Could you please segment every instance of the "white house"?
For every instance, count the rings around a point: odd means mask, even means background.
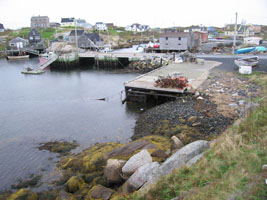
[[[88,23],[83,19],[75,19],[76,25],[78,27],[82,27],[86,29],[91,29],[92,27],[92,25]]]
[[[105,24],[102,22],[97,22],[95,25],[95,29],[98,30],[102,30],[103,31],[107,30],[107,28],[106,24]]]
[[[143,25],[136,23],[125,27],[125,30],[128,31],[139,32],[143,32],[148,30],[151,28],[147,25]]]
[[[9,41],[9,46],[15,48],[20,49],[18,48],[22,48],[28,45],[29,43],[29,41],[25,39],[18,37],[15,38]]]
[[[71,26],[75,26],[75,18],[61,18],[61,25],[62,27]]]
[[[245,37],[244,40],[245,45],[246,44],[259,45],[262,43],[263,38],[257,37]]]

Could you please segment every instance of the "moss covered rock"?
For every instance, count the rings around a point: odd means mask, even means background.
[[[7,199],[12,200],[37,200],[38,198],[38,197],[35,193],[30,190],[26,189],[21,189],[19,190],[15,193],[14,193]]]
[[[55,141],[51,142],[48,142],[40,145],[39,150],[47,150],[54,153],[58,153],[62,155],[65,155],[73,149],[74,149],[78,146],[80,146],[76,143],[78,142],[72,141],[74,142],[59,141]]]
[[[74,193],[78,191],[83,187],[86,185],[84,181],[81,177],[82,176],[74,176],[70,178],[65,185],[65,189],[67,192]]]
[[[76,200],[76,199],[73,195],[68,193],[64,191],[61,191],[57,197],[56,200]]]
[[[147,149],[148,150],[150,154],[156,150],[157,149],[159,149],[163,151],[166,151],[171,148],[171,143],[169,138],[163,136],[159,136],[156,135],[152,136],[146,136],[140,139],[126,144],[119,148],[115,149],[107,154],[107,158],[111,158],[123,160],[128,160],[130,157],[139,152],[143,149]],[[161,161],[161,159],[153,156],[153,160],[160,161]]]
[[[116,143],[105,143],[103,144],[97,144],[77,155],[67,157],[61,160],[58,164],[59,167],[63,169],[68,169],[75,172],[85,173],[89,173],[97,171],[102,171],[104,166],[106,165],[106,153],[111,151],[116,148],[118,148],[122,146],[122,144]]]

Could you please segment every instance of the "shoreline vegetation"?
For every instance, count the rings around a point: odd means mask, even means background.
[[[41,144],[40,148],[62,154],[57,166],[62,172],[63,176],[57,181],[53,183],[55,189],[34,193],[30,186],[38,185],[39,177],[35,177],[26,184],[21,183],[13,187],[20,190],[13,192],[5,192],[0,194],[0,199],[9,199],[13,200],[24,199],[30,200],[45,199],[69,199],[73,200],[88,199],[134,199],[138,200],[145,199],[247,199],[266,199],[266,186],[263,182],[267,172],[262,169],[263,165],[267,163],[266,146],[267,118],[266,114],[267,110],[267,77],[265,73],[257,72],[247,76],[240,76],[235,78],[247,81],[250,86],[257,86],[256,94],[250,96],[255,98],[246,100],[253,102],[253,106],[246,109],[241,116],[233,125],[228,124],[212,137],[203,139],[211,140],[209,149],[202,153],[194,165],[182,165],[166,176],[160,177],[158,181],[141,190],[132,189],[127,186],[129,179],[124,172],[128,162],[140,154],[148,153],[152,163],[160,163],[162,167],[173,155],[190,145],[195,141],[204,138],[196,138],[193,133],[190,140],[183,139],[180,134],[185,132],[180,127],[177,135],[166,124],[171,125],[170,121],[162,124],[160,120],[155,122],[155,130],[159,130],[157,133],[149,133],[149,136],[142,135],[135,140],[126,144],[112,143],[96,144],[78,154],[67,153],[78,145],[75,141],[71,143],[58,141]],[[204,113],[203,118],[197,114],[197,118],[183,119],[176,116],[184,126],[194,127],[193,124],[201,120],[211,113]],[[170,108],[175,108],[172,102],[157,107],[165,106],[170,103]],[[201,110],[210,110],[205,105]],[[191,133],[189,129],[184,129],[186,133]],[[198,96],[206,98],[201,92]],[[172,136],[178,138],[178,146],[176,141]],[[157,129],[157,125],[163,126]],[[143,149],[147,149],[145,153]]]

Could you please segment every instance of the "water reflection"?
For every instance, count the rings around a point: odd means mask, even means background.
[[[53,168],[55,160],[49,160],[50,156],[55,158],[55,155],[45,151],[39,151],[37,148],[39,143],[54,140],[65,140],[70,141],[75,140],[82,145],[75,151],[80,151],[85,148],[96,142],[103,142],[114,141],[127,142],[133,133],[133,129],[138,112],[138,108],[121,103],[121,92],[123,89],[123,83],[137,76],[133,74],[124,74],[106,71],[98,71],[91,69],[86,70],[82,69],[61,72],[57,71],[48,71],[41,75],[24,75],[20,73],[27,64],[37,65],[39,61],[38,58],[26,61],[8,61],[4,59],[0,59],[0,158],[0,191],[9,188],[11,184],[20,178],[24,179],[33,173],[49,173]],[[107,97],[106,101],[95,100],[103,97]],[[45,167],[45,171],[41,170]]]

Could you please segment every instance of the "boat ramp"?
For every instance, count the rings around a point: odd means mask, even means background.
[[[186,63],[173,63],[162,67],[152,71],[146,74],[139,76],[134,79],[129,81],[124,84],[126,96],[126,101],[131,101],[146,102],[150,98],[159,99],[160,97],[167,98],[176,98],[180,96],[188,89],[196,89],[208,78],[209,70],[216,66],[220,64],[219,62],[211,61],[205,61],[200,64],[184,62]],[[182,89],[174,88],[161,88],[155,86],[155,81],[160,77],[165,77],[171,74],[176,74],[180,74],[185,77],[186,77],[189,83],[190,87]]]

